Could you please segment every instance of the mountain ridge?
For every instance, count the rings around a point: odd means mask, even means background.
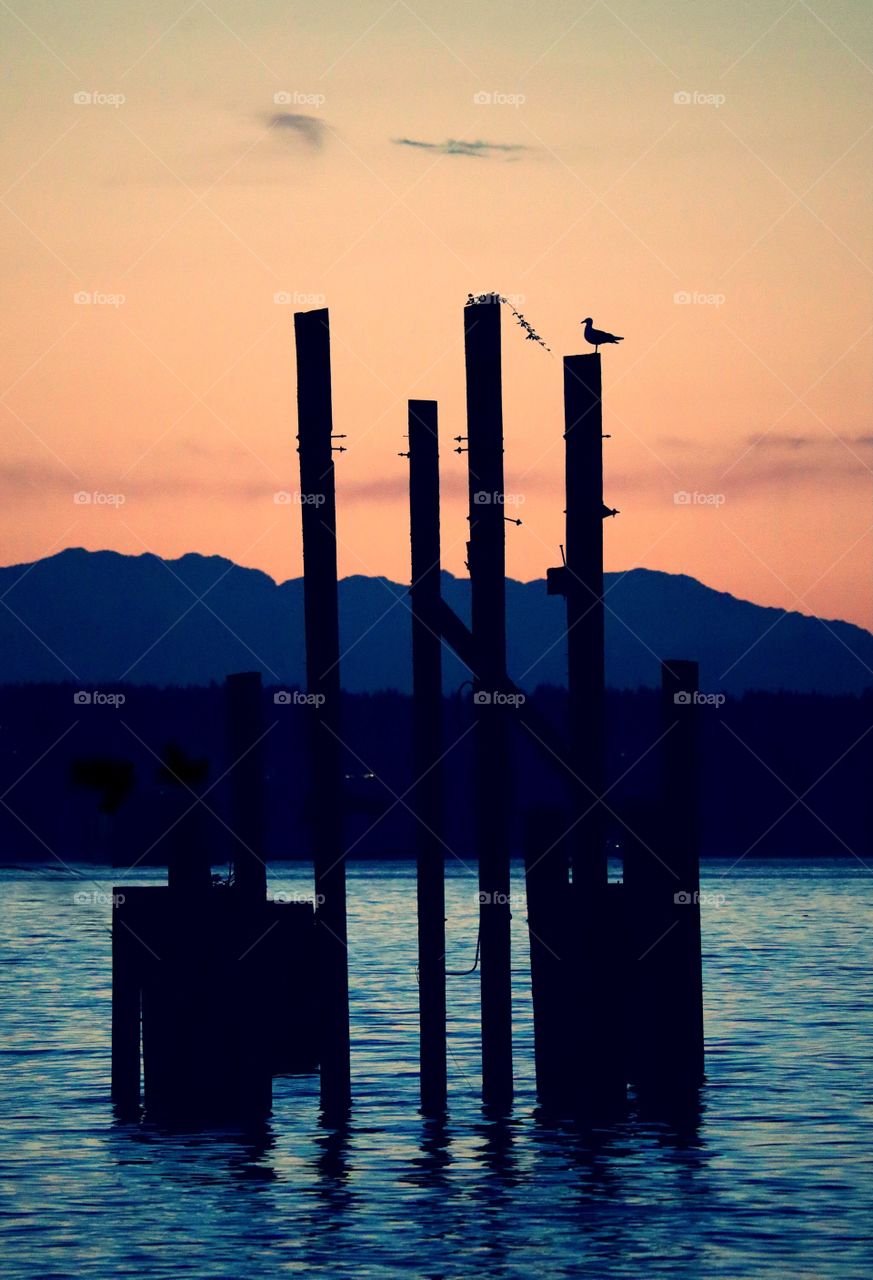
[[[233,670],[260,668],[269,684],[303,684],[302,577],[277,581],[262,570],[241,566],[222,556],[189,552],[170,560],[153,554],[69,548],[39,560],[0,568],[0,681],[11,683],[77,679],[90,683],[209,684]],[[663,657],[695,657],[701,662],[701,687],[735,693],[758,689],[857,694],[873,684],[873,634],[853,623],[755,604],[706,585],[691,576],[638,567],[606,575],[607,681],[614,688],[652,687],[658,681],[658,660]],[[344,687],[357,692],[410,688],[408,586],[384,576],[353,574],[339,582]],[[543,578],[526,583],[506,579],[510,674],[525,688],[564,682],[563,600],[547,596]],[[443,571],[443,596],[462,618],[469,620],[469,581]],[[444,663],[447,691],[467,679],[467,669],[446,649]]]

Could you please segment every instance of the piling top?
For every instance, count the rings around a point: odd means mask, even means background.
[[[308,310],[294,311],[294,317],[295,323],[302,317],[313,318],[313,322],[317,317],[322,317],[327,320],[329,313],[329,308],[325,307]]]

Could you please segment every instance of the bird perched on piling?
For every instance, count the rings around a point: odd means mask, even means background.
[[[595,346],[595,353],[601,344],[614,344],[623,341],[623,337],[614,335],[610,333],[592,328],[592,318],[587,316],[581,323],[585,325],[584,336],[586,341]]]

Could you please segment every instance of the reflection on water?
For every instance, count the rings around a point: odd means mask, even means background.
[[[355,1102],[348,1126],[337,1130],[320,1124],[315,1077],[277,1079],[273,1118],[259,1133],[198,1135],[170,1134],[115,1121],[109,1102],[110,905],[101,892],[76,903],[79,884],[54,868],[0,871],[2,1113],[0,1159],[6,1275],[13,1277],[271,1277],[313,1270],[328,1276],[593,1276],[863,1277],[873,1273],[869,1202],[873,1179],[869,1086],[873,1025],[868,983],[873,957],[873,879],[859,864],[707,863],[704,887],[726,900],[704,910],[708,1075],[698,1111],[665,1118],[630,1112],[614,1125],[587,1131],[551,1122],[535,1105],[524,913],[515,915],[517,1105],[509,1120],[488,1119],[479,1105],[477,977],[449,979],[451,1105],[446,1121],[425,1121],[417,1114],[414,868],[355,864],[348,881]],[[449,969],[469,969],[475,945],[476,887],[467,874],[450,872],[448,888]],[[278,867],[271,887],[304,893],[310,886],[304,870]],[[90,868],[84,888],[109,890],[107,870]]]

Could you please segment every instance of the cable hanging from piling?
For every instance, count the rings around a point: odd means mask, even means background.
[[[481,934],[477,932],[477,937],[474,964],[469,970],[457,971],[445,970],[446,976],[469,976],[476,972],[479,966]],[[417,963],[415,966],[416,982],[420,985],[420,967]]]
[[[469,976],[476,972],[479,965],[480,956],[481,930],[477,932],[477,937],[474,964],[470,969],[462,971],[454,971],[446,970],[446,976]]]

